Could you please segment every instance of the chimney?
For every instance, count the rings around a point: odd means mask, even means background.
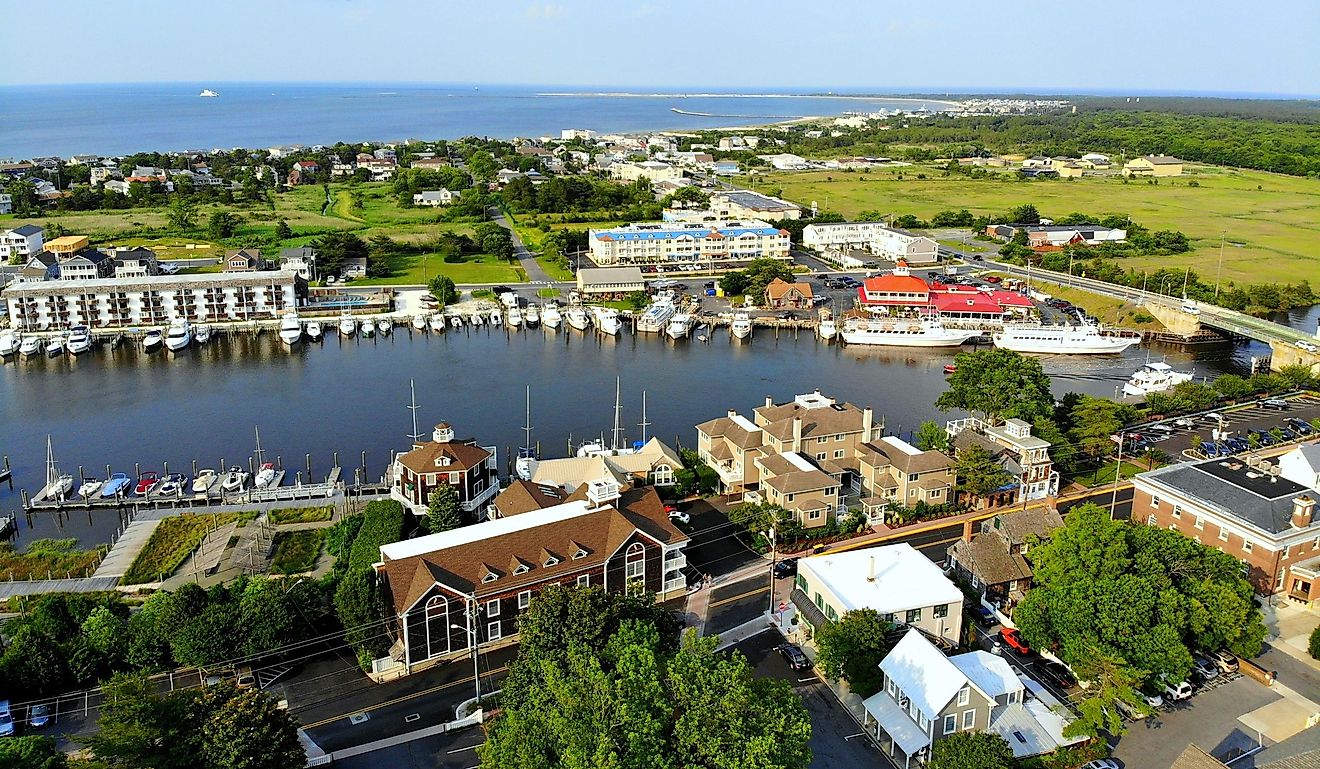
[[[1315,505],[1315,501],[1305,494],[1293,500],[1293,509],[1291,519],[1291,523],[1294,528],[1303,529],[1308,527],[1312,524]]]
[[[874,418],[873,410],[869,405],[863,409],[862,424],[862,442],[869,442],[872,437],[873,424]]]
[[[793,420],[792,439],[792,451],[796,452],[801,450],[802,434],[802,422],[801,418],[795,416]]]
[[[868,573],[867,582],[875,582],[875,559],[874,555],[868,556]]]
[[[772,396],[766,395],[764,403],[765,407],[768,408],[772,407],[774,404]],[[1320,331],[1317,332],[1320,334]]]
[[[729,409],[726,413],[726,416],[731,419],[737,416],[737,411],[733,409]]]

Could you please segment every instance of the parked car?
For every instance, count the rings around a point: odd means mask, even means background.
[[[1287,426],[1280,426],[1276,428],[1285,440],[1294,440],[1300,436]]]
[[[1204,682],[1208,682],[1213,680],[1219,676],[1220,672],[1217,664],[1203,657],[1198,656],[1194,656],[1192,675]]]
[[[29,725],[35,728],[42,728],[48,725],[51,719],[51,708],[49,704],[45,703],[39,703],[30,707],[28,711],[28,721]]]
[[[1219,446],[1215,443],[1204,441],[1202,441],[1199,446],[1202,453],[1209,457],[1216,457],[1220,456],[1220,451]]]
[[[253,670],[249,665],[238,668],[235,681],[235,685],[240,689],[254,688],[258,686],[258,681],[254,674]]]
[[[796,670],[803,670],[810,667],[810,662],[800,647],[794,644],[788,643],[779,645],[776,649],[785,660],[791,669]]]
[[[1022,655],[1030,654],[1031,650],[1029,646],[1021,636],[1019,631],[1015,628],[1004,628],[998,633],[999,638],[1007,645]]]
[[[1261,446],[1272,446],[1276,441],[1273,435],[1265,431],[1257,429],[1250,429],[1247,434],[1255,437]]]
[[[1153,708],[1160,708],[1164,706],[1164,699],[1160,693],[1147,689],[1143,689],[1138,693],[1143,697],[1146,704]]]
[[[1240,453],[1248,451],[1250,447],[1247,441],[1240,438],[1227,438],[1223,440],[1234,453]]]
[[[1259,405],[1264,408],[1266,408],[1283,411],[1289,409],[1289,404],[1281,399],[1272,398],[1259,401]]]
[[[670,520],[684,524],[690,524],[690,518],[689,514],[676,508],[677,507],[666,505],[666,511]]]
[[[1237,672],[1239,668],[1239,663],[1237,657],[1225,650],[1221,650],[1208,655],[1209,660],[1214,663],[1223,674]]]
[[[977,621],[986,625],[991,625],[996,624],[997,620],[992,610],[978,602],[969,606],[969,610]]]
[[[796,575],[798,564],[796,558],[779,560],[773,567],[772,572],[775,578],[785,578]]]
[[[1106,758],[1089,761],[1080,768],[1082,769],[1123,769],[1123,765],[1113,759]]]
[[[1002,278],[999,276],[992,275],[985,277],[986,282],[997,284],[1001,282]]]
[[[508,293],[512,293],[513,290],[509,287],[504,285],[500,285],[495,287],[491,290],[493,294],[498,295]]]
[[[1148,714],[1144,711],[1134,706],[1130,705],[1125,700],[1117,699],[1115,704],[1120,714],[1126,719],[1132,721],[1140,720],[1146,718]]]
[[[1314,433],[1315,429],[1308,423],[1303,420],[1296,418],[1287,418],[1286,423],[1294,430],[1304,436]]]
[[[0,737],[14,735],[15,728],[8,700],[0,700]]]
[[[1061,664],[1046,659],[1037,665],[1036,669],[1042,678],[1061,689],[1068,689],[1077,685],[1077,681],[1068,668]]]
[[[1180,701],[1190,698],[1193,693],[1193,689],[1188,681],[1171,682],[1164,679],[1162,692],[1169,700],[1176,701]]]

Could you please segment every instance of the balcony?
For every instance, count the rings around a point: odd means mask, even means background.
[[[670,572],[678,572],[687,567],[687,562],[685,554],[678,550],[673,550],[665,553],[664,562],[664,567],[667,578]]]

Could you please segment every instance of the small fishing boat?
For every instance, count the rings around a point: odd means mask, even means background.
[[[172,353],[177,353],[189,347],[192,341],[192,332],[189,323],[183,319],[173,323],[169,326],[164,340],[165,347]]]
[[[820,338],[828,342],[833,340],[836,336],[838,331],[836,322],[830,318],[823,318],[820,322],[817,328],[817,332]]]
[[[431,330],[438,333],[444,331],[445,327],[445,320],[443,314],[438,311],[430,316],[429,321],[429,325]]]
[[[421,331],[427,331],[427,318],[423,315],[419,314],[413,316],[411,320],[411,325],[414,330]]]
[[[475,312],[470,315],[469,321],[472,325],[476,326],[480,326],[484,325],[484,316],[479,312]]]
[[[45,349],[47,357],[57,357],[64,354],[65,348],[65,337],[63,333],[56,333],[47,340]]]
[[[134,488],[134,492],[139,496],[146,496],[159,484],[160,480],[159,474],[153,471],[145,471],[140,474],[137,482]]]
[[[489,320],[492,325],[500,325],[502,322],[502,314],[499,308],[493,308],[489,314]]]
[[[160,497],[170,497],[179,496],[187,485],[187,479],[185,475],[178,473],[173,473],[162,477],[161,481],[154,490],[154,495]]]
[[[208,326],[203,325],[194,327],[194,339],[200,346],[208,343],[212,334],[212,329]]]
[[[562,319],[562,314],[557,303],[552,300],[546,304],[542,313],[542,321],[545,327],[551,329],[556,329],[561,325]]]
[[[103,486],[103,482],[95,478],[85,478],[78,489],[77,495],[84,499],[91,499],[99,493]]]
[[[376,328],[381,335],[388,336],[392,331],[392,323],[386,319],[381,319],[376,322]]]
[[[248,478],[248,473],[238,466],[232,466],[225,475],[221,484],[221,490],[225,493],[234,493],[242,490],[246,485]]]
[[[535,303],[529,305],[523,313],[524,317],[524,322],[527,328],[536,328],[540,326],[541,322],[541,318],[539,309]]]
[[[309,340],[313,342],[321,341],[323,337],[323,329],[320,322],[314,320],[307,323],[305,331],[306,335]]]
[[[368,319],[361,324],[360,331],[361,338],[368,339],[374,337],[375,333],[375,326],[373,322]]]
[[[199,471],[192,484],[191,489],[194,495],[205,496],[218,480],[218,476],[215,470],[209,468],[205,468]]]
[[[160,330],[156,329],[152,329],[146,333],[142,340],[142,346],[144,351],[149,353],[157,351],[163,347],[164,337]]]
[[[457,314],[453,314],[455,315],[450,316],[450,324],[454,329],[462,328],[463,324],[461,316]]]
[[[123,493],[127,487],[131,486],[131,479],[126,473],[113,473],[102,486],[100,492],[100,496],[105,499],[113,498]]]
[[[302,339],[303,331],[301,322],[297,314],[293,312],[289,312],[283,315],[278,331],[278,335],[281,341],[286,347],[291,348],[295,347]]]
[[[353,317],[345,313],[341,318],[338,327],[341,335],[348,336],[354,335],[357,329],[357,322]]]
[[[11,330],[6,330],[0,333],[0,358],[7,358],[15,355],[18,351],[22,341],[20,336]]]
[[[74,326],[70,333],[67,342],[67,349],[69,353],[75,356],[83,354],[87,352],[91,349],[92,339],[89,330],[85,325]]]
[[[269,487],[275,479],[276,475],[276,471],[273,463],[266,462],[262,464],[254,479],[254,488],[261,489]]]
[[[517,307],[510,307],[505,317],[505,321],[508,326],[513,328],[517,328],[521,326],[523,322],[523,318],[522,311]]]

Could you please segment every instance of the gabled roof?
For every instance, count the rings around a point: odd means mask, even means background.
[[[970,541],[959,540],[950,547],[949,553],[954,560],[976,576],[981,581],[991,586],[1028,578],[1033,574],[1030,565],[1021,554],[1011,552],[1008,543],[995,532],[986,532],[975,535]]]
[[[42,228],[36,225],[30,224],[25,224],[7,231],[10,233],[26,237],[44,232]]]
[[[864,422],[864,411],[851,403],[836,403],[820,407],[808,408],[795,401],[759,407],[754,410],[764,431],[781,441],[791,439],[793,434],[793,418],[800,417],[802,421],[802,438],[860,432]]]
[[[953,463],[949,457],[938,451],[922,451],[912,446],[901,439],[893,436],[886,436],[875,442],[864,443],[860,447],[864,454],[869,453],[883,457],[888,463],[904,473],[922,473],[949,469]]]
[[[881,671],[898,686],[927,718],[933,721],[965,685],[979,690],[989,701],[994,699],[968,677],[915,628],[911,628],[880,663]]]
[[[924,294],[929,292],[930,288],[926,281],[918,277],[888,274],[864,279],[863,287],[867,293],[913,293]]]
[[[779,278],[776,278],[766,286],[766,294],[769,299],[773,300],[781,298],[791,291],[795,290],[805,298],[809,299],[813,298],[813,291],[810,283],[800,282],[789,283]]]
[[[1013,511],[1000,514],[986,524],[985,528],[998,531],[1009,544],[1018,545],[1027,542],[1029,537],[1034,536],[1043,539],[1048,538],[1057,529],[1064,525],[1061,515],[1056,510],[1049,508],[1036,508],[1032,509]]]
[[[472,443],[459,441],[443,442],[430,441],[419,445],[397,457],[398,462],[417,473],[427,473],[465,471],[486,461],[492,455],[487,450]],[[436,461],[443,457],[449,458],[450,464],[437,466]]]
[[[567,496],[561,487],[551,484],[542,484],[520,479],[516,479],[496,497],[492,503],[501,516],[516,515],[555,506],[564,502]]]
[[[1023,691],[1025,687],[1009,664],[1002,657],[981,650],[970,652],[953,656],[948,659],[965,676],[981,690],[993,698],[1017,692]]]
[[[561,458],[538,461],[532,481],[539,484],[550,484],[573,490],[593,480],[607,477],[613,480],[621,486],[626,486],[629,482],[628,477],[603,456]]]
[[[696,425],[699,431],[713,438],[724,437],[740,448],[752,448],[760,446],[762,442],[761,430],[754,427],[750,430],[733,417],[724,416]],[[747,422],[744,418],[741,422]]]

